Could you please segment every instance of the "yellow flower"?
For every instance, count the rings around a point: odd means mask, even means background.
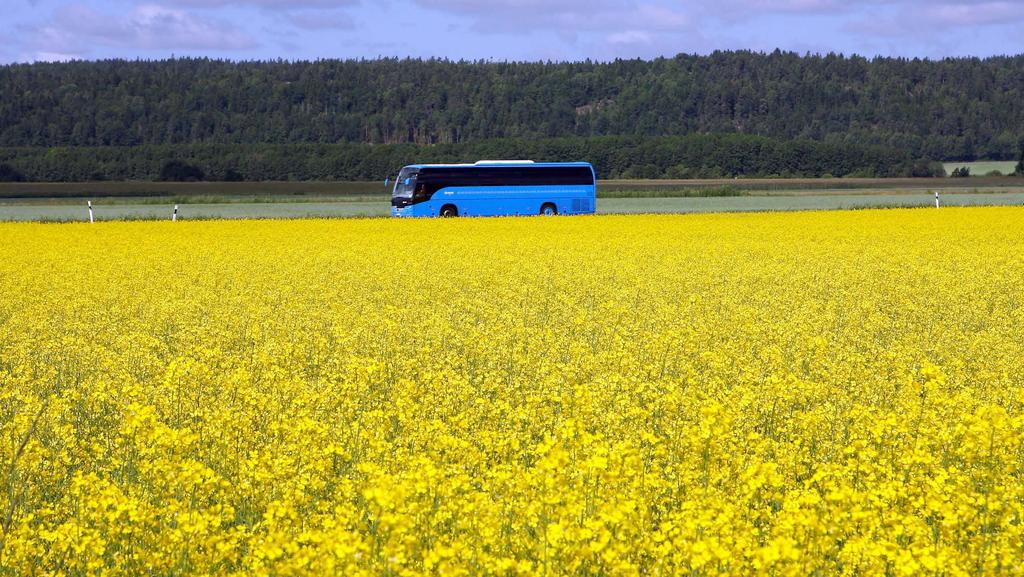
[[[1024,211],[1008,208],[521,219],[270,221],[0,225],[0,512],[0,574],[207,575],[647,575],[1020,574],[1024,488],[1019,481],[1024,418],[1019,400],[1024,372],[1024,260],[1019,258]]]

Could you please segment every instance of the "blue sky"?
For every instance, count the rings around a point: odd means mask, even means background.
[[[1024,53],[1024,0],[1005,1],[953,0],[712,0],[88,0],[0,0],[0,62],[112,58],[161,58],[186,55],[236,59],[374,58],[380,56],[445,57],[453,59],[552,60],[608,59],[710,52],[717,49],[789,50],[799,52],[827,52],[930,57]]]

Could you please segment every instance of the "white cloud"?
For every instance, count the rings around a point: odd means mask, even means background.
[[[59,62],[65,62],[78,59],[79,55],[65,53],[41,51],[38,51],[23,59],[28,61]]]
[[[554,35],[559,45],[574,54],[584,54],[601,59],[669,54],[699,49],[704,40],[696,25],[695,12],[688,2],[675,2],[666,0],[413,0],[418,6],[432,11],[446,13],[459,25],[455,29],[456,35],[468,29],[471,33],[491,35],[497,33],[511,36],[526,37],[542,34]]]
[[[142,4],[124,14],[108,14],[84,5],[74,4],[59,9],[50,21],[42,25],[22,28],[28,32],[27,46],[37,54],[59,60],[69,57],[84,57],[91,53],[93,46],[115,47],[148,50],[198,50],[227,51],[252,48],[258,45],[255,39],[231,24],[212,18],[200,18],[188,12],[155,4]]]
[[[487,2],[479,0],[413,0],[421,7],[468,17],[475,31],[527,34],[534,30],[554,30],[558,32],[601,32],[614,33],[626,29],[671,31],[689,27],[692,23],[688,10],[677,8],[678,3],[652,2],[639,2],[635,0],[494,0]]]
[[[287,16],[288,21],[295,26],[307,30],[344,29],[351,29],[355,28],[355,23],[353,17],[346,12],[338,10],[325,11],[323,10],[306,10],[298,12],[290,12]]]
[[[350,13],[339,9],[353,7],[360,4],[362,0],[167,0],[177,5],[195,8],[219,9],[223,8],[250,9],[258,9],[268,12],[282,13],[285,21],[297,28],[309,31],[326,30],[347,30],[355,28],[355,21]],[[294,51],[297,47],[290,44],[285,50]]]
[[[199,8],[217,8],[229,6],[246,7],[254,7],[272,10],[288,10],[300,8],[334,8],[358,4],[360,0],[172,0],[174,4]]]
[[[929,52],[936,54],[961,54],[963,47],[956,44],[966,35],[983,34],[990,28],[1010,25],[1024,21],[1024,2],[992,1],[926,2],[922,0],[904,0],[891,2],[890,10],[876,12],[869,17],[860,17],[845,24],[843,30],[865,37],[883,39],[893,42],[901,41],[904,49],[899,51],[891,46],[883,52],[890,53],[904,53],[907,42],[912,40],[916,45],[930,47]]]
[[[938,56],[950,54],[1010,52],[1024,49],[1017,33],[1024,18],[1024,0],[364,0],[39,0],[39,7],[29,8],[33,0],[0,0],[16,3],[5,27],[0,22],[0,60],[85,58],[112,55],[161,55],[169,52],[274,58],[284,53],[299,55],[341,54],[374,56],[378,54],[465,57],[501,55],[506,58],[607,59],[623,56],[653,56],[726,49],[838,51],[848,53]],[[374,48],[373,41],[389,34],[388,23],[406,25],[414,21],[428,32],[444,36],[443,42],[424,43],[413,35],[401,36],[394,47]],[[340,46],[332,36],[337,29],[358,43]],[[50,6],[63,6],[48,16]]]
[[[634,30],[627,31],[610,34],[607,38],[607,42],[614,45],[648,45],[652,43],[652,37],[650,33],[644,31]]]
[[[629,20],[634,23],[644,24],[648,27],[664,30],[670,30],[688,27],[693,24],[693,18],[690,13],[660,5],[650,4],[642,4],[637,7],[635,14]]]
[[[428,7],[460,12],[486,12],[490,10],[505,11],[528,11],[532,10],[545,12],[582,11],[589,9],[595,9],[600,10],[617,6],[627,6],[634,3],[629,0],[417,0],[418,4]]]
[[[845,2],[838,0],[725,0],[717,5],[754,13],[818,13],[844,11],[852,7],[850,2]]]
[[[1018,2],[997,1],[995,2],[968,2],[931,4],[923,10],[924,16],[929,20],[938,24],[960,26],[975,25],[1004,24],[1024,19],[1024,3]]]

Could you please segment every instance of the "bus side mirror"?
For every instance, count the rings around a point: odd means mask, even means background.
[[[390,179],[391,178],[387,177],[384,182],[385,189],[387,187],[388,187],[390,180]]]
[[[411,178],[407,178],[406,180],[405,178],[404,185],[406,186],[410,185],[412,181]]]

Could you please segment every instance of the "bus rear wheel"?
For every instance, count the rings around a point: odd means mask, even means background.
[[[539,214],[549,216],[557,215],[557,207],[552,203],[545,203],[541,206]]]
[[[440,209],[439,216],[445,218],[455,217],[458,216],[458,212],[457,208],[453,205],[445,205]]]

